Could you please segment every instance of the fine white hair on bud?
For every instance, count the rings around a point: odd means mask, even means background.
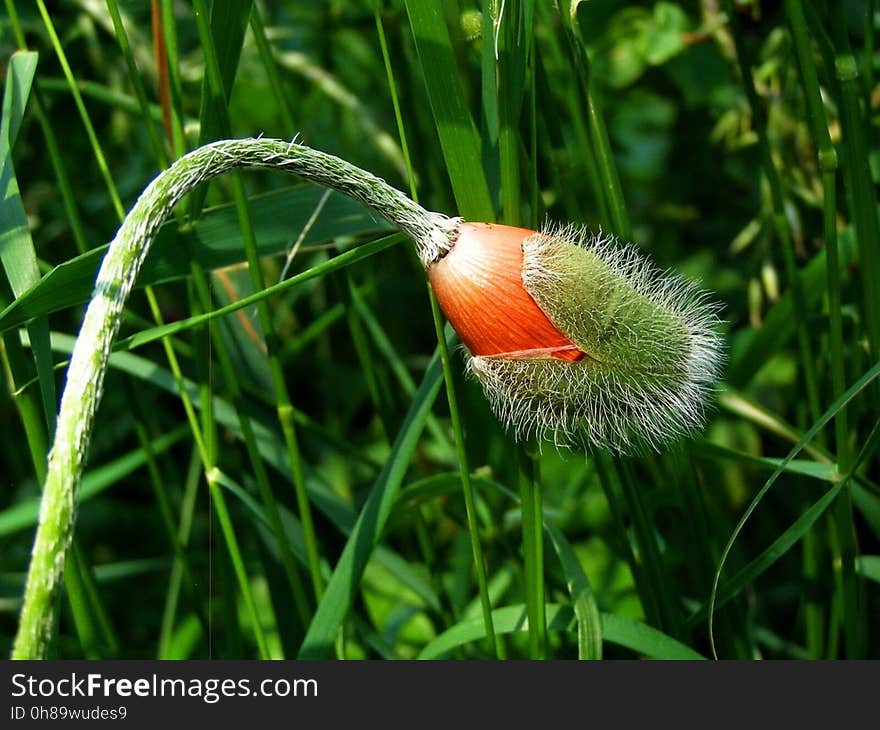
[[[523,239],[522,285],[551,322],[585,355],[574,362],[543,354],[537,356],[477,355],[469,358],[468,370],[482,385],[497,417],[520,438],[548,439],[558,445],[606,448],[623,453],[657,449],[671,440],[702,427],[708,403],[723,360],[722,339],[718,332],[718,308],[704,293],[675,273],[659,270],[631,246],[571,225],[548,227]]]

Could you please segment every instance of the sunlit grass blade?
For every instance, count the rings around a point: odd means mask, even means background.
[[[374,484],[335,568],[305,638],[298,658],[324,658],[331,652],[339,629],[355,597],[362,574],[370,555],[381,537],[382,531],[408,467],[419,436],[441,385],[441,367],[439,355],[435,355],[417,392],[414,397],[405,421],[397,437],[386,465]]]
[[[607,128],[594,91],[590,74],[590,64],[586,45],[583,39],[577,13],[579,2],[562,1],[558,3],[563,27],[568,43],[586,110],[586,114],[593,154],[596,162],[596,171],[601,182],[600,188],[603,192],[609,219],[604,223],[610,231],[625,240],[631,240],[631,225],[623,193],[619,174],[613,157]]]
[[[494,219],[493,205],[482,166],[480,138],[464,98],[460,84],[453,50],[441,5],[417,0],[406,0],[405,4],[416,45],[446,166],[460,214],[469,220],[490,221]]]
[[[756,494],[740,519],[725,547],[715,577],[708,605],[709,625],[709,635],[713,653],[716,657],[713,630],[713,618],[720,578],[724,565],[737,538],[746,522],[769,490],[783,472],[784,468],[825,425],[849,402],[868,387],[880,374],[880,362],[869,370],[828,408],[825,412],[798,441],[770,477]]]
[[[243,238],[236,224],[236,214],[232,205],[224,205],[207,212],[189,230],[181,231],[174,222],[167,223],[160,231],[139,275],[137,286],[146,286],[190,276],[192,261],[207,270],[225,267],[243,262]],[[0,314],[0,332],[18,326],[31,319],[88,301],[97,269],[106,250],[104,246],[67,261],[54,268]],[[262,257],[283,254],[290,241],[291,233],[306,222],[322,192],[310,186],[295,186],[251,199],[258,253]],[[302,242],[304,246],[321,245],[344,236],[358,238],[390,229],[386,223],[373,219],[362,207],[342,195],[329,197],[324,215],[316,221]]]
[[[472,482],[451,356],[447,338],[453,334],[450,326],[446,324],[434,293],[429,285],[428,293],[450,413],[455,454],[458,465],[465,506],[470,543],[482,614],[490,646],[497,659],[506,658],[506,647],[496,636],[492,623],[491,604],[486,575],[487,570],[476,519]],[[418,194],[393,71],[378,4],[374,14],[407,174],[413,199],[418,201]],[[450,148],[445,158],[457,199],[467,195],[475,209],[485,206],[491,207],[491,202],[482,200],[485,176],[481,174],[472,191],[464,190],[464,183],[457,182],[450,163],[453,152]],[[464,109],[458,108],[458,114],[464,124],[472,133],[468,139],[479,150],[478,142],[475,138],[476,131],[470,116]],[[431,101],[437,123],[437,111],[452,101],[461,105],[461,101],[441,96]],[[437,54],[448,64],[450,55],[423,43],[424,53]],[[449,130],[438,126],[442,146],[452,143]],[[433,31],[439,39],[448,38],[445,27],[437,27]],[[430,431],[436,435],[438,428],[433,416],[426,422]],[[424,553],[429,553],[428,541],[419,522]],[[429,98],[438,93],[432,82],[428,82]],[[404,377],[405,372],[398,368],[399,377]],[[423,12],[423,8],[417,7],[416,12]],[[423,64],[426,59],[419,53]],[[447,439],[440,437],[441,444]]]
[[[94,467],[85,473],[79,496],[79,505],[97,496],[146,464],[148,456],[141,448],[113,459],[106,464]],[[18,531],[28,529],[36,524],[39,510],[39,499],[34,498],[29,500],[21,501],[12,506],[0,511],[0,537],[12,534]],[[186,433],[185,427],[180,427],[154,439],[150,444],[150,450],[154,455],[163,453],[180,441]]]
[[[682,643],[649,626],[618,615],[601,613],[602,635],[607,642],[614,643],[643,655],[658,659],[677,660],[705,659],[701,655]],[[422,650],[419,659],[439,659],[457,647],[484,637],[482,621],[471,620],[459,623],[449,628]],[[512,605],[493,610],[493,619],[498,633],[505,634],[527,631],[526,609],[524,605]],[[547,603],[547,616],[548,628],[553,631],[572,631],[575,620],[571,607]]]
[[[21,198],[12,158],[12,148],[22,120],[37,62],[37,54],[18,52],[9,61],[3,98],[2,125],[0,133],[0,192],[0,260],[14,296],[18,298],[39,279],[36,254],[29,230],[26,213]],[[41,318],[31,322],[28,328],[36,366],[44,413],[49,435],[54,431],[56,396],[47,318]]]
[[[253,0],[230,0],[220,5],[209,5],[205,2],[196,0],[193,5],[206,65],[201,88],[201,99],[199,117],[199,145],[231,136],[228,115],[228,100],[234,84]],[[207,184],[190,195],[189,216],[194,219],[199,218],[208,190]]]
[[[198,400],[199,385],[190,380],[177,381],[172,373],[149,361],[129,353],[111,354],[110,366],[174,395],[183,390],[197,406],[201,406]],[[349,505],[326,487],[319,488],[313,479],[309,479],[310,497],[318,509],[345,535],[350,534],[357,521]],[[90,498],[110,487],[118,480],[144,463],[143,455],[138,452],[86,474],[82,494]],[[253,424],[256,441],[262,457],[278,474],[289,481],[290,476],[282,449],[277,448],[281,435],[265,423],[255,420]],[[379,545],[374,554],[376,560],[421,595],[429,606],[439,607],[439,600],[414,573],[404,567],[399,557]],[[212,397],[214,417],[217,423],[241,436],[241,426],[232,404],[217,395]],[[280,505],[280,514],[286,533],[291,535],[292,546],[297,557],[304,563],[305,555],[300,528],[297,521],[289,511]],[[38,504],[35,500],[28,508],[10,510],[10,529],[17,529],[35,522]],[[181,426],[173,432],[152,442],[151,447],[155,454],[165,451],[180,440],[186,434],[186,426]],[[54,335],[53,348],[68,353],[73,345],[73,337]],[[261,508],[250,498],[244,500],[253,513],[268,526],[270,522]],[[219,479],[221,486],[229,489],[229,480]],[[238,496],[246,492],[231,490]]]
[[[224,495],[220,487],[221,473],[215,470],[210,472],[207,476],[212,501],[235,573],[237,583],[245,604],[260,657],[264,659],[270,658],[269,648],[267,643],[262,621],[255,602],[249,576],[240,547],[240,543],[235,531]]]
[[[577,621],[578,635],[578,659],[602,659],[602,621],[594,593],[580,563],[568,542],[560,531],[552,525],[547,525],[546,529],[560,560],[567,582],[572,601],[572,607]]]
[[[880,421],[875,426],[863,448],[858,456],[853,469],[844,475],[839,475],[834,484],[822,497],[802,513],[800,517],[757,557],[719,588],[713,608],[719,609],[729,600],[735,596],[770,567],[790,549],[794,544],[805,536],[812,526],[833,503],[842,490],[849,488],[854,469],[875,450],[880,442]],[[706,610],[702,609],[693,614],[687,621],[691,624],[706,618]]]
[[[823,205],[823,229],[828,258],[828,288],[830,363],[834,396],[840,395],[845,390],[842,308],[837,231],[836,183],[837,155],[832,143],[829,131],[804,13],[800,0],[787,0],[786,7],[805,91],[818,163],[822,173]],[[855,569],[856,546],[850,491],[846,490],[836,502],[834,513],[836,540],[832,540],[833,562],[840,565],[840,581],[847,652],[852,659],[859,656],[862,630],[859,606],[860,601]],[[847,411],[843,408],[835,418],[835,444],[840,471],[846,473],[849,469],[852,457]]]

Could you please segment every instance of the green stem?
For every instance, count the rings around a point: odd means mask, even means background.
[[[858,67],[847,38],[842,3],[830,3],[832,26],[836,51],[834,69],[840,88],[840,117],[845,164],[843,168],[852,220],[859,246],[868,340],[872,360],[880,358],[880,225],[876,208],[877,198],[869,164],[870,157],[865,133],[866,125],[860,104],[861,96]]]
[[[487,638],[498,659],[506,658],[505,644],[495,635],[485,563],[480,542],[469,466],[464,441],[464,431],[461,421],[454,384],[453,370],[442,315],[432,289],[428,287],[429,300],[431,304],[436,336],[443,370],[455,446],[456,458],[459,466],[475,572]],[[411,194],[414,200],[418,201],[415,177],[410,157],[393,70],[378,5],[374,9],[375,20],[384,62]],[[433,419],[429,419],[428,424],[430,429]]]
[[[271,529],[274,535],[283,567],[291,589],[291,594],[302,625],[306,626],[308,622],[308,605],[296,565],[292,550],[283,528],[277,502],[274,498],[267,472],[258,448],[251,419],[245,413],[241,390],[235,375],[232,361],[221,333],[217,329],[211,328],[212,346],[217,355],[222,373],[223,380],[230,392],[230,400],[233,404],[257,485]],[[210,311],[210,295],[204,274],[196,262],[192,262],[191,268],[194,285],[200,305],[204,311]]]
[[[460,474],[465,503],[467,522],[485,629],[489,643],[498,659],[505,658],[504,646],[495,634],[492,618],[492,608],[488,588],[485,564],[480,543],[472,482],[470,476],[455,388],[452,376],[453,372],[449,350],[445,339],[442,335],[444,327],[442,314],[435,295],[431,292],[430,299],[435,326],[438,333],[438,344],[444,372],[444,377],[451,420],[455,431],[455,446],[456,456],[460,469]]]
[[[565,32],[586,106],[589,134],[609,218],[607,222],[613,233],[627,240],[631,238],[631,226],[618,173],[614,160],[607,131],[591,81],[586,45],[581,37],[580,28],[576,14],[577,3],[561,1],[560,6]]]
[[[329,187],[364,203],[412,237],[425,264],[451,246],[459,221],[427,211],[377,177],[331,155],[278,139],[224,140],[204,146],[179,159],[148,186],[122,224],[105,257],[70,362],[42,500],[41,512],[13,656],[20,659],[44,657],[52,632],[55,600],[63,568],[63,560],[72,534],[74,507],[112,343],[119,327],[124,306],[154,236],[177,202],[200,183],[236,168],[268,168],[286,172]]]
[[[252,7],[249,20],[254,40],[262,63],[266,71],[269,82],[272,88],[273,98],[277,106],[285,130],[291,130],[295,128],[294,117],[288,101],[289,97],[284,88],[273,53],[266,36],[265,27],[261,17],[258,3],[254,3]]]
[[[140,447],[145,454],[147,471],[155,494],[161,518],[175,557],[174,564],[181,572],[181,577],[185,579],[187,597],[190,601],[203,630],[207,630],[207,616],[194,589],[196,582],[185,548],[178,534],[178,528],[175,522],[170,498],[165,480],[163,479],[156,461],[146,427],[141,421],[135,420],[135,430]],[[133,401],[143,409],[143,395],[132,387]]]
[[[37,0],[38,7],[51,41],[68,83],[76,106],[82,120],[102,176],[108,189],[114,209],[120,219],[124,216],[124,208],[118,195],[107,163],[98,140],[97,134],[87,112],[81,95],[56,30],[43,0]]]
[[[238,582],[240,586],[249,586],[249,580],[224,495],[223,490],[218,480],[221,474],[214,468],[207,475],[209,490],[212,502],[218,518]],[[248,590],[242,590],[242,596],[251,619],[260,657],[264,659],[270,658],[270,654],[262,625],[260,621],[252,591]]]
[[[495,23],[502,23],[498,39],[496,68],[499,126],[498,147],[501,181],[501,205],[505,222],[510,225],[519,225],[521,217],[521,182],[519,152],[519,123],[523,91],[523,70],[520,63],[518,44],[522,42],[523,5],[516,0],[509,0],[505,6],[503,19],[496,18]]]
[[[277,414],[280,422],[290,465],[309,569],[316,601],[320,601],[323,589],[319,555],[311,510],[307,495],[298,440],[292,417],[292,404],[278,354],[279,345],[267,303],[263,300],[257,303],[258,316],[266,340],[268,361],[275,397]],[[225,111],[228,107],[227,93],[221,77],[219,62],[209,25],[207,8],[204,0],[195,0],[194,8],[202,46],[205,52],[205,59],[208,82],[212,95],[223,101],[223,111],[219,111],[221,127],[228,131],[230,125]],[[243,182],[237,173],[232,178],[233,197],[243,239],[252,288],[257,292],[266,288],[260,265],[256,241]]]
[[[165,659],[169,658],[178,600],[184,578],[184,565],[179,559],[173,563],[163,609],[156,659]],[[181,549],[185,551],[188,545],[191,533],[197,498],[201,464],[197,450],[193,450],[187,472],[184,491],[180,509],[180,515],[175,535]],[[205,634],[208,634],[209,618],[205,617]],[[190,588],[195,595],[195,588],[197,584],[193,582]]]
[[[529,655],[531,659],[543,659],[546,654],[546,627],[543,548],[543,491],[537,471],[538,467],[537,459],[527,451],[527,446],[523,446],[518,449],[520,467],[519,471],[522,523],[525,582],[525,588],[529,633]]]
[[[866,0],[865,5],[864,36],[864,55],[863,64],[865,80],[866,98],[866,108],[870,110],[870,96],[874,86],[874,77],[873,60],[875,48],[874,19],[876,4],[875,0]]]
[[[836,223],[836,174],[838,165],[837,156],[830,137],[805,17],[801,0],[786,0],[786,9],[789,19],[796,53],[805,90],[814,141],[822,174],[823,196],[823,223],[827,260],[830,328],[829,337],[833,396],[837,399],[845,390],[845,383],[838,245]],[[843,489],[835,502],[833,513],[835,539],[832,543],[836,548],[835,564],[840,566],[840,583],[847,655],[853,659],[859,653],[861,628],[855,560],[854,527],[850,489]],[[851,466],[853,458],[852,448],[849,437],[847,411],[843,408],[834,416],[835,440],[839,472],[846,473]]]
[[[155,126],[152,122],[146,92],[141,75],[137,69],[116,0],[107,0],[106,4],[112,20],[116,36],[123,56],[126,61],[129,79],[134,87],[135,92],[140,108],[145,111],[144,118],[145,126],[156,156],[162,168],[167,167],[168,159],[165,147]]]
[[[84,253],[88,248],[86,236],[75,202],[75,198],[63,160],[57,138],[51,125],[40,88],[39,79],[35,78],[33,84],[33,99],[32,106],[40,125],[46,145],[46,150],[56,178],[67,218],[79,253]],[[19,49],[27,51],[27,45],[13,0],[5,0],[8,16]]]
[[[161,7],[159,19],[165,48],[168,74],[168,87],[170,107],[172,145],[174,157],[181,157],[186,151],[186,137],[184,128],[180,70],[179,71],[177,33],[174,12],[174,0],[161,0]],[[162,62],[157,57],[157,63]]]
[[[416,182],[408,147],[397,89],[386,38],[378,4],[374,9],[375,21],[389,87],[396,123],[399,133],[402,154],[407,173],[410,192],[414,200],[418,201]]]

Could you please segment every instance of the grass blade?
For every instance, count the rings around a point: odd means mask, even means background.
[[[671,660],[695,660],[704,658],[692,649],[663,633],[644,624],[620,616],[603,613],[601,617],[601,630],[606,641],[611,642],[652,658]],[[420,659],[436,659],[442,657],[458,646],[484,638],[482,620],[470,620],[455,625],[444,632],[423,649],[419,656]],[[526,609],[524,605],[512,605],[493,610],[493,619],[498,633],[505,634],[527,631]],[[548,628],[555,631],[570,631],[574,620],[572,610],[567,606],[556,604],[547,604],[547,614]]]
[[[708,606],[709,622],[709,635],[713,653],[716,657],[713,632],[713,617],[720,578],[724,565],[733,545],[749,517],[755,510],[767,492],[782,473],[785,467],[804,447],[843,407],[860,393],[880,375],[880,363],[877,363],[830,406],[820,418],[799,440],[755,496],[740,519],[725,547],[715,576]]]
[[[364,569],[370,556],[379,540],[429,412],[440,388],[442,370],[439,355],[435,355],[413,400],[405,421],[393,445],[391,455],[373,486],[329,582],[304,640],[298,659],[323,658],[330,653],[346,614],[355,598]]]
[[[404,0],[416,45],[445,162],[460,214],[469,220],[480,221],[494,221],[494,209],[482,165],[480,139],[460,86],[454,53],[441,4],[420,0]]]

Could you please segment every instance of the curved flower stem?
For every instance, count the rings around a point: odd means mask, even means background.
[[[54,626],[55,604],[67,550],[72,536],[75,504],[113,339],[119,328],[122,310],[155,235],[178,201],[202,182],[237,168],[268,168],[286,172],[333,189],[360,201],[414,239],[421,260],[426,265],[451,247],[459,221],[426,210],[377,177],[334,156],[281,140],[263,139],[241,139],[210,143],[179,159],[148,186],[122,224],[105,257],[70,362],[41,503],[39,523],[28,574],[18,631],[12,653],[13,658],[32,659],[44,657]]]

